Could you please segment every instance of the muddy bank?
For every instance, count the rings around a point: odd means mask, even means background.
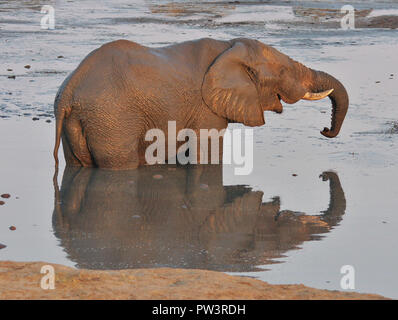
[[[288,19],[286,16],[274,17],[269,21],[265,20],[251,20],[242,16],[237,15],[237,9],[236,5],[226,4],[217,4],[205,5],[202,3],[169,3],[149,6],[150,12],[158,16],[146,17],[118,17],[110,20],[114,23],[127,23],[131,24],[152,23],[166,24],[189,25],[200,25],[210,29],[222,26],[237,26],[252,25],[261,26],[268,23],[275,24],[292,28],[297,26],[324,29],[324,28],[335,29],[341,29],[341,19],[348,13],[343,13],[338,9],[292,7],[291,15]],[[355,20],[354,24],[355,28],[390,29],[398,29],[398,15],[384,15],[374,16],[370,15],[374,9],[354,10]],[[236,15],[236,19],[228,20],[231,14]],[[248,2],[243,4],[247,6]]]
[[[293,24],[301,25],[310,24],[315,25],[316,23],[319,27],[336,28],[341,28],[341,19],[348,13],[343,13],[338,9],[311,8],[297,7],[292,7],[293,12],[296,17],[303,20],[294,22]],[[398,15],[387,15],[371,16],[373,9],[368,9],[358,10],[354,9],[355,21],[355,28],[371,28],[394,29],[398,28]]]
[[[40,282],[43,275],[40,271],[43,265],[48,264],[41,262],[19,262],[1,261],[0,266],[0,299],[249,299],[384,299],[383,296],[314,289],[301,285],[271,285],[265,282],[245,277],[232,276],[217,272],[200,270],[163,268],[155,269],[142,269],[115,271],[95,271],[83,269],[79,270],[55,264],[55,290],[44,290],[40,288]]]
[[[240,20],[226,21],[222,20],[231,14],[236,14],[240,7],[246,7],[251,5],[264,6],[264,11],[268,7],[262,2],[251,2],[227,1],[225,2],[208,2],[204,3],[186,2],[184,3],[172,2],[160,4],[149,4],[149,8],[152,14],[161,14],[157,19],[151,19],[146,22],[193,24],[201,24],[208,27],[213,27],[219,25],[260,25],[267,21]],[[321,8],[297,6],[292,6],[292,13],[296,19],[276,18],[272,19],[273,22],[294,26],[302,26],[315,25],[320,28],[341,28],[341,19],[348,13],[343,11],[339,8]],[[371,28],[394,29],[398,27],[398,15],[388,15],[372,16],[373,8],[366,9],[354,9],[355,23],[355,28]],[[129,22],[135,22],[135,19],[129,19]],[[164,16],[169,18],[164,20]]]

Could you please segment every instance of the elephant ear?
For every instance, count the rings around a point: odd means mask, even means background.
[[[239,122],[249,126],[259,126],[265,123],[263,111],[260,105],[257,88],[250,75],[250,69],[247,64],[249,60],[249,55],[247,47],[241,42],[237,42],[229,49],[216,58],[216,59],[205,74],[202,86],[202,97],[207,106],[215,113],[220,116],[235,122]]]

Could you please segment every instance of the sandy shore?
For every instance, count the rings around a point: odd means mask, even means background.
[[[43,262],[22,262],[0,261],[0,299],[190,299],[303,299],[385,299],[378,295],[322,290],[310,288],[303,285],[271,285],[262,281],[246,277],[232,276],[219,272],[200,270],[163,268],[155,269],[140,269],[116,271],[106,271],[80,270],[60,265],[52,265],[55,269],[55,290],[43,290],[40,286],[41,279],[44,275],[40,273],[42,266],[48,264]]]

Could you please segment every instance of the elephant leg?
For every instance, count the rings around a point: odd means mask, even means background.
[[[70,180],[62,181],[62,187],[67,186],[61,190],[62,200],[61,206],[64,211],[68,212],[68,216],[74,216],[80,213],[81,207],[84,202],[84,197],[89,184],[91,175],[95,169],[87,168],[72,168],[70,167],[65,169],[64,176]],[[75,182],[78,181],[78,183]]]
[[[138,154],[139,138],[135,135],[128,132],[108,131],[106,136],[90,135],[88,139],[88,144],[96,165],[101,168],[114,169],[134,169],[138,167],[140,163]],[[129,140],[125,140],[127,136]]]
[[[228,124],[227,120],[216,115],[212,113],[206,113],[206,115],[202,121],[197,125],[196,133],[198,138],[198,147],[197,151],[198,159],[198,163],[204,164],[207,163],[218,164],[222,164],[223,160],[223,137]],[[207,112],[206,109],[202,112]]]
[[[209,138],[199,139],[197,146],[197,164],[223,164],[223,137],[218,137],[213,139]],[[218,140],[218,142],[214,140]]]
[[[75,167],[82,166],[80,162],[74,155],[72,151],[68,141],[66,137],[63,134],[62,139],[62,143],[64,154],[65,160],[67,165]]]
[[[65,127],[66,138],[69,144],[64,144],[69,146],[69,150],[67,146],[66,150],[67,154],[70,150],[75,159],[75,160],[71,160],[74,158],[71,156],[68,157],[71,162],[66,164],[72,164],[77,162],[75,161],[77,159],[81,166],[90,167],[94,166],[93,160],[87,145],[86,139],[83,135],[83,133],[80,121],[77,118],[71,117],[65,121]]]

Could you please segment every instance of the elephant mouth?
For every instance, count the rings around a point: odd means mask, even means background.
[[[280,94],[277,93],[277,98],[279,102],[280,108],[277,108],[275,111],[276,113],[281,114],[283,112],[283,108],[281,103],[281,99],[282,99],[280,95]]]
[[[263,111],[271,111],[280,114],[283,112],[283,107],[281,101],[284,100],[280,94],[279,93],[275,93],[275,95],[272,99],[272,100],[267,102],[263,107]]]

